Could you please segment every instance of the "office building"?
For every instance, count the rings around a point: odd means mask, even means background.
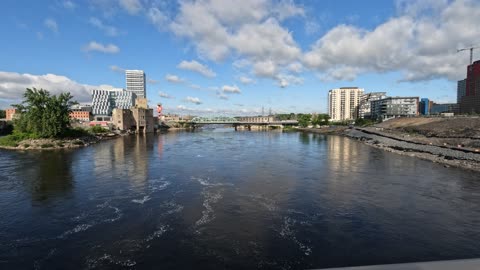
[[[140,70],[127,70],[125,71],[126,75],[126,90],[135,94],[137,98],[146,98],[146,77],[144,71]]]
[[[358,108],[360,101],[360,97],[364,94],[364,89],[356,87],[341,87],[343,88],[334,89],[330,90],[328,96],[328,110],[331,121],[338,121],[353,120],[357,118],[358,114]]]
[[[419,97],[388,97],[383,99],[382,99],[371,102],[371,110],[373,119],[380,119],[384,120],[392,118],[401,117],[412,117],[418,115],[418,109]]]
[[[468,66],[467,71],[467,75],[465,89],[465,96],[461,97],[460,107],[461,113],[480,113],[480,60]]]
[[[371,103],[372,101],[382,99],[386,97],[386,92],[373,92],[369,93],[366,93],[360,96],[360,102],[358,112],[358,117],[361,118],[371,118]]]
[[[466,80],[468,79],[464,79],[457,82],[457,103],[460,104],[461,102],[462,96],[463,98],[466,94]]]
[[[433,103],[430,110],[430,114],[435,115],[437,115],[443,113],[458,113],[459,109],[458,106],[459,108],[458,104],[454,103],[450,103],[440,104]]]
[[[127,91],[123,89],[117,89],[105,90],[97,89],[92,91],[92,115],[104,115],[106,116],[111,115],[114,108],[128,109],[134,105],[134,101],[136,97],[134,93]]]
[[[422,115],[427,115],[431,114],[431,109],[434,103],[427,98],[422,98],[419,103],[419,113]]]

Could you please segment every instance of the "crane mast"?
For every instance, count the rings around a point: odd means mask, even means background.
[[[480,47],[472,47],[474,46],[466,48],[458,49],[457,48],[457,53],[462,51],[469,50],[470,52],[470,66],[473,62],[473,50],[476,49],[480,48]]]

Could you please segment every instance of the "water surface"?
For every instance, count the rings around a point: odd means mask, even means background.
[[[227,268],[242,269],[297,269],[469,258],[480,257],[480,177],[475,173],[382,151],[343,137],[298,133],[264,132],[235,132],[227,128],[192,133],[186,132],[124,137],[75,150],[14,152],[0,150],[0,268],[75,269]]]

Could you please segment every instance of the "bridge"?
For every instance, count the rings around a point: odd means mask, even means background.
[[[239,118],[220,116],[215,116],[213,117],[195,117],[191,120],[187,122],[189,124],[193,127],[205,125],[212,125],[216,124],[221,125],[232,125],[236,129],[240,126],[244,126],[249,129],[253,126],[266,126],[264,127],[273,126],[281,127],[290,126],[294,126],[298,125],[298,120],[288,120],[278,121],[271,117],[243,117]]]

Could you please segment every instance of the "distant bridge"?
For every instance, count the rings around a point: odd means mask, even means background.
[[[244,126],[249,127],[254,125],[257,126],[294,126],[298,125],[298,120],[289,120],[277,121],[270,117],[242,117],[240,121],[238,118],[219,116],[214,117],[196,117],[191,120],[187,122],[194,127],[196,126],[217,124],[222,125],[231,125],[236,128],[239,126]]]

